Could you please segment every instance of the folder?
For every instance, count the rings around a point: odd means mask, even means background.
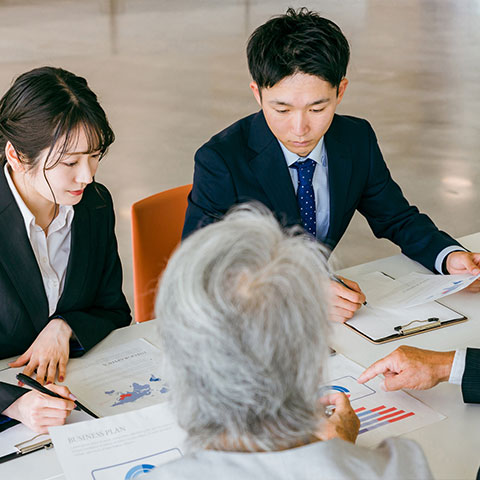
[[[346,322],[345,325],[371,342],[376,344],[380,344],[431,331],[436,329],[454,325],[466,321],[467,317],[437,301],[433,301],[416,306],[400,309],[382,309],[368,305],[363,307],[355,313],[354,317]],[[391,280],[391,276],[381,273]]]

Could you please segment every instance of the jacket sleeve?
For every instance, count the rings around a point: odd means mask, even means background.
[[[207,146],[203,146],[196,152],[195,157],[194,177],[192,190],[189,195],[188,203],[182,237],[185,238],[196,230],[201,228],[222,218],[232,205],[236,204],[236,198],[234,185],[231,174],[223,158],[213,149]]]
[[[29,390],[18,386],[2,382],[0,382],[0,414],[14,402],[24,394],[28,392]],[[0,421],[1,419],[2,415],[0,415]]]
[[[464,403],[480,403],[480,349],[467,348],[465,369],[461,385]]]
[[[123,277],[121,263],[118,253],[117,242],[114,229],[115,221],[113,207],[110,195],[106,192],[109,201],[108,230],[108,236],[103,263],[103,267],[100,271],[100,280],[92,303],[88,308],[58,312],[53,316],[60,316],[69,324],[82,348],[86,351],[93,347],[115,329],[129,325],[131,321],[130,310],[122,290],[122,283]]]
[[[404,196],[399,186],[392,178],[380,151],[375,134],[367,122],[369,139],[369,169],[367,181],[358,209],[366,218],[372,230],[377,238],[387,238],[399,246],[404,254],[423,265],[431,271],[435,271],[435,261],[439,253],[445,248],[452,245],[461,247],[461,245],[446,233],[439,230],[428,216],[419,212],[416,206],[410,205]]]

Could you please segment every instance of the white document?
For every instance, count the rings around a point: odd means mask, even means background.
[[[81,402],[101,417],[112,415],[129,411],[160,403],[166,400],[169,395],[169,386],[161,373],[163,357],[160,350],[142,338],[140,338],[87,357],[70,360],[67,369],[66,381],[64,382]]]
[[[374,274],[366,275],[360,283],[360,287],[365,294],[369,305],[382,308],[407,308],[419,305],[436,300],[461,290],[465,288],[476,280],[480,275],[445,275],[423,274],[414,272],[394,280],[382,275],[382,282],[378,282],[380,272],[375,272]]]
[[[367,298],[368,306],[363,306],[355,313],[354,317],[345,323],[374,341],[382,340],[398,333],[394,328],[405,326],[410,324],[410,328],[423,326],[427,326],[427,319],[432,318],[436,318],[441,322],[445,322],[456,319],[462,319],[464,316],[435,301],[432,301],[411,307],[395,308],[380,308],[372,304],[371,298],[374,298],[375,293],[380,294],[391,288],[392,285],[397,285],[396,281],[385,275],[380,272],[374,272],[363,277],[359,283]]]
[[[361,366],[341,355],[337,354],[329,357],[327,372],[328,382],[319,390],[322,395],[337,392],[344,392],[349,398],[352,406],[361,421],[360,431],[356,442],[358,445],[370,447],[375,446],[388,437],[401,435],[444,419],[445,417],[410,395],[402,391],[392,392],[384,392],[380,387],[381,380],[377,377],[365,384],[358,384],[357,379],[364,370]]]
[[[72,425],[51,428],[50,433],[58,459],[68,480],[111,480],[141,478],[149,478],[145,474],[159,465],[182,457],[186,434],[177,424],[167,404],[163,403],[138,410],[113,416]]]

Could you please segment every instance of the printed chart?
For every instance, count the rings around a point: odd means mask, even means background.
[[[143,479],[147,480],[151,477],[150,472],[160,465],[182,457],[182,453],[179,448],[172,448],[149,456],[127,462],[123,462],[119,464],[93,470],[91,473],[93,480],[110,480],[114,479],[123,480]]]
[[[105,351],[100,355],[83,359],[79,362],[71,361],[67,373],[67,384],[77,397],[101,417],[125,412],[163,402],[168,398],[170,389],[167,382],[160,373],[162,369],[162,358],[160,350],[143,339],[138,339]]]
[[[365,370],[360,366],[342,355],[336,355],[328,358],[327,378],[332,378],[320,387],[320,395],[330,394],[334,392],[343,392],[349,397],[352,407],[359,418],[361,423],[357,444],[364,446],[375,446],[386,438],[403,434],[446,418],[410,395],[402,391],[396,392],[384,392],[380,387],[381,380],[377,378],[372,379],[368,384],[358,384],[356,379]]]
[[[360,407],[354,410],[360,420],[360,428],[359,435],[366,433],[380,427],[386,426],[392,423],[403,420],[416,414],[413,412],[405,412],[404,410],[393,407],[389,408],[383,405],[370,409],[366,409],[365,407]]]

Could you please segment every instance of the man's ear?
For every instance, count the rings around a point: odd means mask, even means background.
[[[337,105],[339,105],[342,100],[344,94],[348,84],[348,80],[347,78],[343,78],[340,83],[337,89]]]
[[[262,103],[261,94],[257,84],[255,83],[257,82],[252,81],[249,86],[250,86],[251,89],[256,100],[260,107],[262,107]]]
[[[16,151],[14,147],[8,140],[5,146],[5,155],[8,163],[12,170],[16,172],[24,172],[25,168]]]

